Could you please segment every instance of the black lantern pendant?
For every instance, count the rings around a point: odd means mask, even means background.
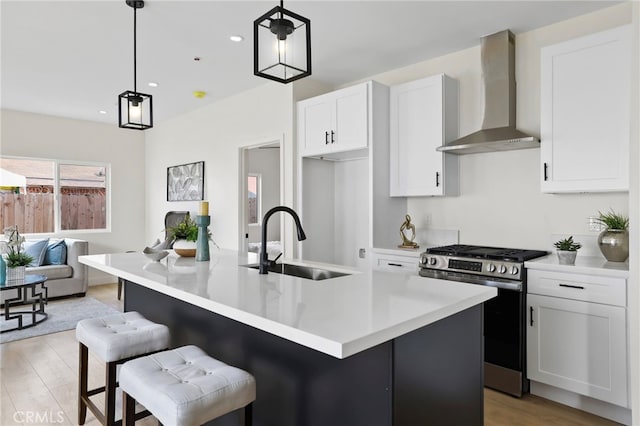
[[[288,83],[307,76],[311,75],[311,57],[310,20],[285,9],[281,0],[279,5],[254,21],[254,75],[284,83]]]
[[[147,94],[137,92],[137,69],[136,71],[137,62],[136,58],[137,54],[137,43],[136,34],[137,26],[136,15],[137,9],[144,7],[144,0],[126,0],[126,4],[134,9],[134,90],[122,92],[119,96],[119,127],[124,128],[140,130],[144,130],[153,127],[152,102],[152,96]]]

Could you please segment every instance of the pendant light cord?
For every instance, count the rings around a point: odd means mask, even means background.
[[[133,60],[134,66],[134,91],[137,95],[137,83],[136,85],[137,79],[137,40],[136,36],[137,30],[137,8],[133,6],[134,12],[134,38],[133,36],[134,42],[134,62]]]

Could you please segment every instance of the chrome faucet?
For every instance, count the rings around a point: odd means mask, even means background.
[[[275,264],[275,260],[271,262],[268,258],[267,247],[267,228],[268,220],[276,211],[281,211],[289,213],[293,218],[295,222],[297,230],[297,237],[299,241],[305,240],[306,236],[300,222],[300,220],[296,212],[291,208],[284,206],[276,206],[267,211],[264,216],[262,222],[262,232],[261,249],[259,267],[259,274],[267,274],[269,266]]]

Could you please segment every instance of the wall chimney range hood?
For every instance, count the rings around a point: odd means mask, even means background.
[[[508,29],[495,34],[484,37],[481,42],[482,75],[484,95],[484,114],[482,128],[478,131],[453,141],[437,148],[438,151],[457,155],[533,148],[540,148],[540,143],[538,139],[515,129],[516,113],[515,49],[515,37]]]

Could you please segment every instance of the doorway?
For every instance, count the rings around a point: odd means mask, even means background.
[[[283,165],[281,139],[240,147],[240,190],[239,251],[243,253],[259,253],[262,233],[262,220],[264,213],[273,207],[282,204],[283,191],[282,186]],[[282,242],[282,219],[276,221],[274,217],[269,223],[267,234],[267,250],[271,259],[283,251]]]

